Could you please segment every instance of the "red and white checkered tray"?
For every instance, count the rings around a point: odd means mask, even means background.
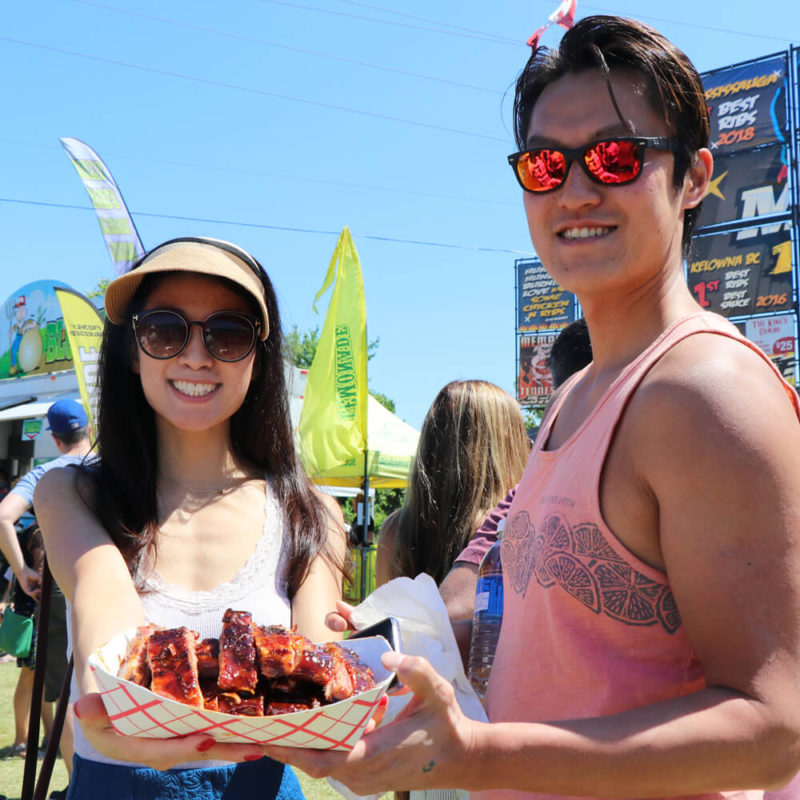
[[[379,636],[352,640],[346,643],[374,672],[376,687],[346,700],[306,711],[263,717],[240,716],[194,708],[160,696],[146,688],[120,678],[116,674],[136,630],[132,629],[120,634],[89,657],[89,664],[100,689],[103,701],[114,728],[119,734],[151,738],[169,738],[204,732],[218,741],[279,745],[318,749],[351,750],[357,743],[393,677],[381,664],[380,656],[391,649],[385,638]]]

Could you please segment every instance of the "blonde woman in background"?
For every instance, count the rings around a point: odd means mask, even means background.
[[[376,562],[376,582],[378,586],[396,577],[407,576],[412,578],[425,571],[440,585],[456,559],[487,515],[520,479],[529,454],[529,443],[520,409],[514,398],[494,384],[479,379],[450,382],[439,392],[425,418],[403,508],[388,516],[379,532]]]

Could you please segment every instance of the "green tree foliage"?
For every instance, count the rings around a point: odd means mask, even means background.
[[[377,534],[387,516],[402,506],[405,495],[405,489],[379,489],[375,491],[374,507],[371,512],[374,520],[374,529]],[[356,498],[348,498],[341,504],[345,521],[352,525],[356,524]]]
[[[308,331],[300,332],[296,323],[284,337],[284,345],[287,358],[296,366],[303,369],[309,369],[318,348],[320,337],[320,330],[318,325]],[[368,361],[372,359],[377,351],[380,339],[378,338],[367,344],[367,353]]]
[[[284,342],[287,358],[296,366],[302,369],[309,369],[319,344],[320,332],[318,326],[301,334],[298,328],[295,324],[291,331],[285,335]]]
[[[402,506],[405,496],[405,489],[385,489],[376,491],[376,498],[374,514],[376,530],[377,532],[387,516]]]
[[[85,294],[86,297],[91,299],[97,297],[104,297],[107,287],[111,281],[107,278],[101,278],[93,289],[89,291]]]
[[[384,394],[378,391],[370,390],[370,394],[382,405],[388,410],[393,413],[395,413],[396,407],[395,401]]]
[[[522,413],[525,427],[527,431],[536,430],[541,423],[545,406],[522,406]]]

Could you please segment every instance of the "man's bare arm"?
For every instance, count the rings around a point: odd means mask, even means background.
[[[14,525],[24,513],[28,511],[30,506],[24,498],[14,492],[10,492],[0,503],[0,549],[8,562],[22,589],[34,599],[39,600],[41,581],[39,574],[25,564],[24,556],[21,550]]]
[[[447,609],[451,625],[466,669],[469,651],[476,590],[479,570],[477,566],[468,562],[456,562],[439,587],[441,595]]]

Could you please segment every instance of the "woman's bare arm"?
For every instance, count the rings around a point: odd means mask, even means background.
[[[329,516],[328,539],[328,546],[336,564],[333,564],[320,555],[313,561],[307,578],[299,588],[292,600],[292,624],[297,626],[298,631],[314,641],[327,641],[341,638],[341,634],[332,632],[325,624],[325,618],[331,612],[336,610],[336,602],[342,598],[342,572],[334,565],[344,563],[346,552],[346,538],[341,510],[335,500],[328,495],[320,495]]]

